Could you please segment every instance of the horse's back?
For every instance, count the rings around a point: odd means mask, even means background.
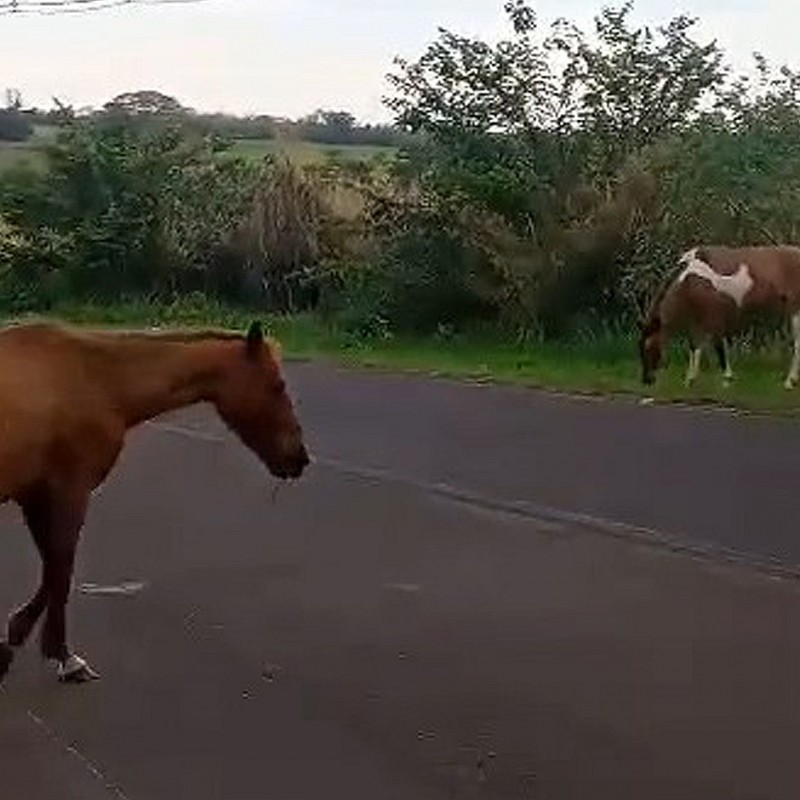
[[[790,245],[761,245],[743,246],[706,245],[696,247],[683,257],[691,256],[708,265],[717,273],[724,276],[734,276],[744,268],[754,284],[748,296],[748,305],[781,303],[787,300],[795,307],[800,301],[800,248]]]
[[[61,371],[58,356],[52,346],[53,330],[36,326],[20,326],[0,329],[0,411],[4,416],[10,414],[15,416],[38,413],[52,402],[56,382]]]
[[[13,495],[19,488],[32,482],[46,471],[46,463],[53,449],[53,443],[68,438],[71,421],[91,413],[80,390],[83,368],[78,340],[67,330],[48,324],[32,324],[7,327],[0,331],[0,496]]]

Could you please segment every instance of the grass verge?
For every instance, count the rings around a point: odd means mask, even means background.
[[[733,351],[734,384],[724,388],[717,368],[708,356],[696,386],[688,390],[683,384],[685,354],[675,347],[655,389],[641,386],[634,337],[605,335],[569,342],[535,342],[523,344],[500,339],[496,334],[465,334],[448,340],[400,336],[387,339],[361,339],[314,316],[270,317],[264,321],[270,333],[280,340],[288,357],[327,360],[346,366],[417,372],[436,376],[514,384],[582,394],[652,397],[654,401],[720,405],[743,410],[794,416],[800,412],[800,389],[788,392],[782,386],[790,355],[787,343],[780,343],[752,352]],[[203,301],[167,305],[136,302],[122,306],[64,305],[47,316],[79,324],[129,327],[148,326],[190,327],[209,326],[243,330],[256,314]]]

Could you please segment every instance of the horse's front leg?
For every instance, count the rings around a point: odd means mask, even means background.
[[[35,489],[25,494],[19,501],[26,523],[44,565],[45,554],[52,517],[50,493],[45,489]],[[24,605],[12,613],[8,621],[7,632],[8,644],[15,649],[24,645],[47,606],[47,589],[44,572],[43,572],[40,586],[34,596]]]
[[[83,682],[99,677],[84,659],[70,651],[67,643],[66,608],[70,595],[76,551],[88,503],[88,495],[56,501],[53,506],[52,521],[45,550],[44,576],[47,593],[47,611],[41,635],[41,651],[44,658],[56,663],[59,680],[66,682]]]

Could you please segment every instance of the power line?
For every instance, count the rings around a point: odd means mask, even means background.
[[[59,14],[66,14],[87,13],[125,6],[131,6],[193,4],[207,0],[0,0],[0,16],[15,15],[36,15],[47,16]]]

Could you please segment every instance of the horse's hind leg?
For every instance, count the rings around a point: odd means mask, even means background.
[[[21,647],[26,641],[47,605],[47,591],[43,578],[42,583],[34,596],[23,606],[13,612],[9,618],[7,628],[7,642],[0,641],[0,682],[13,662],[15,648]],[[41,556],[43,545],[47,530],[49,508],[44,494],[32,492],[20,502],[26,522]]]
[[[66,682],[82,682],[98,677],[84,660],[70,651],[67,645],[66,626],[66,607],[70,594],[76,550],[88,503],[88,493],[76,496],[61,498],[53,503],[51,510],[51,522],[44,550],[44,581],[47,588],[47,611],[41,635],[41,650],[44,657],[57,663],[59,679]]]
[[[10,646],[17,648],[24,645],[47,606],[47,591],[43,582],[33,597],[24,605],[13,612],[9,619],[7,627],[7,641]]]
[[[721,337],[715,337],[714,346],[720,368],[723,373],[723,379],[726,386],[730,383],[733,378],[733,373],[730,365],[729,348],[729,343],[725,338]]]
[[[13,660],[13,650],[4,642],[0,642],[0,682],[1,684]]]
[[[24,605],[12,613],[8,621],[7,632],[8,644],[12,647],[20,647],[24,645],[47,605],[47,590],[43,574],[40,586],[34,596]],[[46,491],[30,492],[20,503],[25,520],[41,558],[44,559],[44,549],[50,520],[50,504]]]
[[[793,354],[789,372],[784,383],[785,389],[791,389],[796,386],[800,377],[800,312],[795,312],[791,318],[791,323],[793,338]]]

